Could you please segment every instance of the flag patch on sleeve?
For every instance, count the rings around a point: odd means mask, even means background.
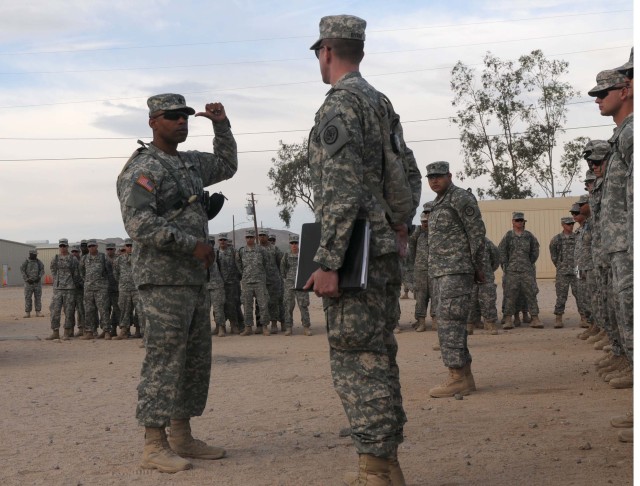
[[[155,184],[147,177],[145,175],[141,174],[137,179],[135,182],[140,186],[149,192],[153,192],[155,188]]]

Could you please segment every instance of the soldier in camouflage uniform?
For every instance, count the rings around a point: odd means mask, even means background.
[[[107,243],[106,248],[108,283],[109,296],[110,316],[109,320],[112,333],[114,336],[120,321],[119,295],[118,292],[118,282],[114,275],[113,266],[116,256],[116,247],[115,243]]]
[[[625,375],[608,381],[614,388],[630,388],[633,384],[633,253],[629,231],[630,217],[629,209],[632,208],[632,183],[629,179],[632,172],[633,150],[633,90],[630,79],[616,70],[600,72],[597,77],[597,85],[587,93],[595,98],[602,116],[611,116],[616,125],[613,136],[609,140],[611,147],[611,156],[607,164],[602,189],[601,211],[602,233],[606,235],[607,243],[605,247],[611,267],[612,287],[621,342],[628,364]],[[631,194],[627,197],[628,189]]]
[[[574,258],[575,262],[575,270],[577,279],[576,283],[577,287],[576,298],[576,302],[579,314],[584,317],[587,322],[592,322],[590,307],[589,303],[586,299],[588,298],[587,292],[586,277],[587,273],[581,272],[580,265],[584,266],[587,261],[587,254],[583,249],[583,242],[586,243],[589,258],[590,258],[592,234],[590,230],[585,239],[584,234],[587,228],[585,225],[587,217],[581,213],[579,203],[575,203],[571,209],[572,218],[579,226],[575,233],[576,241]]]
[[[269,242],[267,230],[259,229],[258,233],[259,245],[262,249],[267,257],[266,275],[266,284],[268,296],[268,312],[271,322],[271,334],[278,334],[277,322],[280,313],[279,298],[281,286],[280,268],[280,261],[282,252]],[[265,324],[269,322],[266,318],[259,319]],[[262,314],[263,308],[259,303],[259,309]]]
[[[237,268],[241,276],[242,290],[242,299],[245,316],[245,328],[240,335],[247,336],[252,334],[253,320],[253,311],[254,297],[260,309],[260,320],[257,324],[262,330],[263,335],[270,335],[268,324],[270,315],[269,296],[267,289],[267,273],[269,266],[269,256],[264,248],[255,242],[255,230],[247,229],[245,236],[247,245],[239,249],[236,255]]]
[[[278,275],[280,276],[279,281],[279,289],[278,312],[278,319],[281,325],[281,329],[284,333],[285,329],[285,316],[284,293],[284,282],[279,271]],[[276,246],[276,235],[273,233],[269,235],[268,241],[274,248],[276,253],[276,257],[278,264],[278,268],[280,268],[281,263],[284,253],[281,249]]]
[[[424,210],[420,216],[420,226],[415,229],[409,240],[409,259],[413,260],[415,293],[414,294],[416,302],[415,307],[415,314],[416,321],[414,325],[416,332],[423,332],[427,330],[426,322],[427,310],[431,297],[430,282],[428,272],[428,221],[432,206],[431,202],[424,204]],[[434,306],[432,300],[431,309],[431,314],[434,315]]]
[[[556,302],[554,312],[556,316],[554,327],[559,328],[563,327],[562,317],[564,313],[569,290],[570,288],[574,298],[578,303],[577,290],[576,264],[574,257],[576,250],[576,236],[573,232],[574,219],[570,217],[562,217],[561,222],[562,232],[554,236],[550,241],[549,248],[551,259],[556,269],[555,287],[556,293]]]
[[[321,228],[320,244],[314,259],[320,266],[305,285],[323,299],[330,350],[330,362],[334,385],[350,423],[351,433],[359,458],[359,473],[344,479],[351,485],[378,484],[405,484],[397,457],[398,444],[403,441],[403,427],[406,420],[400,391],[399,370],[396,362],[397,344],[393,332],[398,316],[401,279],[399,251],[406,248],[407,224],[411,219],[391,225],[386,218],[384,209],[377,195],[381,190],[383,148],[378,111],[385,110],[392,121],[398,119],[390,104],[360,75],[359,66],[363,56],[365,21],[355,16],[324,16],[320,22],[320,39],[311,46],[318,59],[323,82],[332,86],[315,117],[315,124],[309,135],[309,160],[312,176],[315,217]],[[371,236],[367,289],[358,292],[338,291],[338,276],[355,222],[357,217],[369,219]],[[421,182],[412,152],[404,144],[400,123],[397,123],[395,152],[408,163],[414,211],[419,202]]]
[[[43,317],[42,311],[42,279],[45,275],[45,271],[43,262],[37,258],[37,250],[33,249],[29,251],[29,256],[22,264],[20,268],[24,283],[25,313],[24,318],[29,318],[34,303],[35,303],[36,317]]]
[[[89,238],[88,243],[89,253],[81,258],[80,265],[80,273],[84,283],[85,327],[85,331],[81,339],[85,340],[92,339],[97,333],[98,325],[102,332],[96,337],[110,340],[116,333],[111,329],[110,314],[109,283],[108,279],[109,271],[107,267],[107,257],[98,251],[97,241]]]
[[[51,322],[52,334],[46,340],[60,339],[59,331],[61,314],[63,307],[65,314],[65,321],[63,339],[67,339],[73,336],[74,317],[73,314],[76,286],[80,284],[81,279],[79,271],[79,265],[77,259],[70,255],[68,249],[68,240],[65,238],[59,240],[59,254],[55,256],[50,265],[50,269],[53,277],[53,294],[50,306]]]
[[[219,459],[225,455],[225,450],[194,439],[191,433],[190,418],[202,415],[207,402],[211,369],[211,342],[209,301],[206,288],[207,270],[214,260],[216,254],[208,242],[208,195],[203,188],[232,177],[237,171],[237,147],[222,103],[206,103],[204,111],[195,114],[211,121],[214,129],[213,153],[194,151],[178,151],[178,147],[188,136],[189,117],[196,111],[186,105],[184,97],[177,94],[163,94],[150,97],[147,102],[149,109],[149,125],[153,132],[153,142],[135,151],[118,177],[117,190],[125,228],[134,242],[132,261],[134,276],[146,318],[144,341],[146,352],[141,371],[136,416],[139,424],[145,427],[145,443],[141,466],[167,472],[175,472],[191,468],[192,464],[184,458]],[[165,428],[169,424],[171,428],[170,438],[166,436]]]
[[[73,337],[78,337],[83,336],[84,332],[85,324],[84,295],[84,284],[81,277],[76,287],[74,303],[74,327],[77,323],[78,328]],[[78,260],[78,269],[81,259],[81,250],[79,245],[74,245],[71,249],[71,255]]]
[[[280,270],[284,283],[285,327],[285,335],[289,337],[292,333],[293,321],[293,311],[297,300],[301,316],[304,335],[311,336],[309,306],[309,296],[307,292],[297,291],[294,288],[298,265],[298,259],[299,239],[298,235],[293,234],[289,236],[290,251],[284,255],[281,261]]]
[[[411,259],[409,253],[405,257],[401,258],[402,279],[403,291],[404,292],[400,299],[409,299],[409,292],[413,293],[415,298],[414,267],[414,263]]]
[[[212,335],[220,337],[224,337],[226,333],[225,300],[225,295],[224,282],[221,273],[219,261],[217,257],[209,268],[209,279],[207,285],[207,289],[209,293],[211,307],[214,317],[215,327],[212,331]],[[211,237],[209,241],[212,247],[215,247],[215,238]],[[216,257],[218,252],[216,250]]]
[[[537,301],[538,290],[535,273],[535,264],[539,255],[539,243],[535,236],[524,228],[525,221],[523,212],[512,212],[512,223],[513,229],[507,232],[499,244],[501,263],[504,272],[505,314],[505,320],[504,329],[513,329],[513,318],[516,308],[516,299],[519,292],[523,292],[532,316],[531,328],[542,328],[545,326],[539,318],[539,309]]]
[[[473,292],[472,293],[469,314],[467,320],[467,330],[468,334],[473,334],[474,327],[482,327],[481,317],[484,318],[484,329],[489,331],[494,335],[498,335],[497,321],[498,317],[496,304],[497,300],[497,296],[495,280],[495,272],[500,265],[500,256],[498,248],[489,238],[485,236],[485,247],[483,265],[485,279],[485,283],[474,282]]]
[[[120,331],[115,340],[128,339],[130,336],[130,328],[134,321],[134,312],[138,314],[138,320],[144,322],[144,319],[140,319],[142,312],[141,305],[137,289],[134,283],[131,256],[133,244],[133,239],[127,238],[125,241],[125,252],[116,258],[113,266],[114,276],[118,282],[119,297],[120,320],[119,325]],[[134,337],[141,337],[140,329],[138,323]]]
[[[438,323],[438,335],[443,361],[449,372],[449,377],[446,382],[429,390],[429,394],[435,398],[455,396],[455,394],[466,395],[477,389],[471,369],[472,360],[467,344],[467,320],[474,281],[481,283],[487,282],[484,275],[485,226],[475,197],[467,191],[453,184],[448,162],[438,161],[427,165],[427,176],[430,188],[437,194],[429,219],[429,255],[428,259],[429,273],[436,306],[435,310]]]
[[[244,317],[238,314],[238,308],[240,301],[240,295],[239,288],[240,276],[236,262],[236,251],[230,246],[227,233],[219,233],[218,240],[219,247],[216,255],[224,285],[225,296],[224,303],[224,317],[230,321],[230,334],[238,334],[242,330],[240,324]]]

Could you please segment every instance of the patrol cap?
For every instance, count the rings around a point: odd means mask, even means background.
[[[589,202],[589,198],[588,194],[585,194],[581,195],[577,203],[579,205],[581,205]]]
[[[97,246],[97,240],[95,239],[89,239],[87,243],[87,246]]]
[[[290,234],[289,237],[289,243],[295,243],[299,242],[299,236],[296,234]]]
[[[252,229],[247,229],[245,232],[245,237],[255,237],[255,231]]]
[[[87,245],[87,241],[88,240],[85,239],[81,240],[80,244],[81,246],[85,246]]]
[[[79,245],[75,245],[71,247],[71,252],[80,252],[80,248]]]
[[[625,83],[626,82],[624,76],[620,73],[614,70],[606,70],[599,73],[596,78],[597,85],[588,92],[588,96],[596,97],[601,92]]]
[[[195,110],[187,105],[184,97],[180,94],[166,93],[152,96],[146,101],[149,108],[149,116],[151,116],[159,111],[182,111],[191,115],[195,115]]]
[[[276,235],[272,233],[268,235],[268,239],[270,240],[274,240],[275,242],[276,238]]]
[[[427,176],[434,174],[445,174],[449,173],[449,163],[445,161],[438,161],[430,163],[426,166]]]
[[[226,233],[219,233],[218,238],[218,240],[228,240],[228,234]]]
[[[319,30],[320,34],[319,38],[310,48],[310,50],[319,49],[322,39],[345,39],[365,41],[365,37],[366,21],[356,16],[348,15],[323,16],[319,23]]]
[[[564,224],[574,224],[575,222],[573,218],[574,217],[562,217],[561,219],[561,223]]]
[[[125,246],[128,245],[133,245],[133,240],[130,238],[126,238],[124,241]]]
[[[68,246],[68,239],[66,238],[63,238],[59,239],[59,246],[66,245],[64,246]]]
[[[585,146],[583,150],[583,158],[588,161],[593,160],[603,160],[609,156],[610,152],[610,145],[608,141],[602,140],[590,140]]]
[[[113,249],[115,250],[116,248],[116,244],[112,242],[110,242],[106,244],[106,249]]]
[[[595,181],[597,178],[594,173],[593,170],[587,170],[586,173],[584,182],[586,183]]]
[[[268,232],[262,228],[258,230],[258,236],[259,236],[263,235],[268,236]]]
[[[423,206],[423,211],[426,212],[431,212],[433,208],[434,202],[432,201],[427,201]]]
[[[31,254],[36,255],[38,254],[37,249],[32,249],[30,250],[29,251],[30,256]]]
[[[573,213],[578,213],[580,212],[580,208],[578,204],[579,203],[574,203],[571,207],[570,212]]]
[[[512,220],[519,219],[524,219],[525,217],[523,212],[513,212],[512,215]]]
[[[630,56],[628,62],[627,62],[621,66],[614,69],[616,71],[623,74],[624,74],[628,73],[626,72],[633,69],[633,46],[631,49]]]

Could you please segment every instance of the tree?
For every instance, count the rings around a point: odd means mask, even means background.
[[[307,140],[305,138],[300,144],[285,144],[279,140],[280,147],[276,158],[272,158],[273,167],[269,169],[268,176],[272,182],[268,188],[278,196],[277,204],[282,207],[279,213],[280,218],[288,228],[290,224],[293,211],[299,202],[304,203],[312,212],[314,208],[311,185],[311,176],[308,158]]]
[[[556,197],[556,187],[564,183],[565,187],[561,192],[564,196],[575,174],[567,173],[570,164],[558,169],[553,156],[559,134],[563,132],[563,126],[566,121],[567,101],[578,94],[570,85],[560,79],[567,73],[568,63],[564,61],[548,61],[540,50],[534,50],[529,55],[521,56],[517,65],[510,61],[503,61],[490,53],[486,54],[479,85],[474,71],[459,61],[452,69],[450,86],[455,96],[451,104],[459,109],[451,121],[459,126],[465,168],[458,176],[475,178],[485,175],[489,176],[490,184],[488,189],[477,189],[479,198],[486,195],[500,199],[534,197],[532,181],[549,197]]]
[[[581,168],[584,168],[583,152],[585,145],[589,142],[589,138],[580,136],[568,142],[564,146],[564,152],[560,161],[560,174],[564,180],[564,187],[558,193],[564,198],[570,191],[569,189],[576,175],[579,174]]]

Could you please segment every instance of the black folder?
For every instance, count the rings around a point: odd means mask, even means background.
[[[342,266],[338,271],[339,277],[339,288],[343,290],[363,290],[367,288],[367,283],[370,237],[370,222],[364,219],[356,219],[351,237]],[[295,290],[302,290],[312,273],[319,269],[319,264],[313,261],[319,246],[321,233],[320,223],[304,223],[302,227],[300,236],[298,262],[295,284]]]

